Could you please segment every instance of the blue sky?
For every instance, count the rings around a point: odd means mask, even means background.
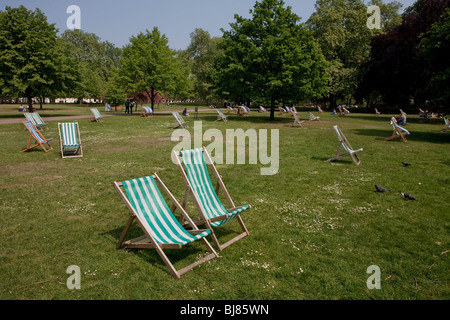
[[[5,6],[17,7],[22,5],[31,10],[38,8],[45,13],[49,22],[54,23],[61,33],[67,29],[67,20],[71,14],[66,13],[68,6],[73,5],[79,6],[81,10],[81,29],[86,32],[93,33],[100,37],[102,41],[108,41],[120,47],[128,43],[130,37],[146,30],[150,30],[156,26],[168,37],[170,47],[174,49],[184,49],[189,45],[191,33],[197,28],[201,28],[209,32],[213,36],[222,36],[221,28],[229,30],[229,23],[234,22],[234,14],[249,18],[249,10],[253,8],[256,0],[119,0],[0,0],[0,10],[4,10]],[[315,0],[285,0],[286,5],[291,6],[294,12],[301,17],[304,23],[314,11]],[[396,0],[403,4],[403,9],[413,4],[416,0]]]

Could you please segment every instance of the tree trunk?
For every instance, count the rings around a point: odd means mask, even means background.
[[[272,98],[271,101],[271,105],[270,120],[275,120],[275,99]]]
[[[30,112],[34,112],[33,106],[32,95],[32,91],[30,87],[28,87],[25,92],[28,102],[28,111]]]

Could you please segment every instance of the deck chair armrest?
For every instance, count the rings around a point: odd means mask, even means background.
[[[244,207],[248,207],[250,210],[251,206],[252,205],[242,205],[244,206],[234,207],[236,208],[227,209],[228,212],[232,212],[240,209]]]
[[[202,233],[206,231],[208,231],[208,229],[198,229],[196,230],[185,230],[189,233],[193,235],[197,235]]]
[[[222,215],[211,219],[208,219],[208,222],[212,223],[213,222],[221,221],[226,219],[229,217],[226,215]]]

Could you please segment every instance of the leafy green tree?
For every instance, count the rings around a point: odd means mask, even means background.
[[[151,100],[151,106],[154,108],[155,99],[158,93],[168,92],[168,93],[181,96],[185,95],[189,87],[188,79],[189,73],[188,69],[183,67],[180,59],[173,50],[168,47],[168,38],[164,35],[155,27],[151,32],[147,30],[146,33],[140,33],[130,38],[130,43],[123,48],[123,53],[120,62],[117,81],[122,85],[127,95],[132,95],[143,92],[147,93]]]
[[[274,119],[275,107],[277,103],[288,101],[292,102],[316,98],[323,94],[326,85],[325,70],[325,61],[311,33],[289,6],[285,7],[283,0],[264,0],[255,4],[254,9],[249,12],[253,16],[249,19],[236,15],[235,22],[230,24],[231,30],[223,32],[223,39],[218,46],[224,51],[217,58],[213,75],[218,92],[224,96],[230,97],[240,101],[252,100],[263,101],[271,106],[270,119]]]
[[[444,112],[449,113],[450,111],[450,63],[449,59],[450,55],[450,9],[447,10],[438,21],[433,24],[430,30],[422,38],[418,59],[424,61],[425,68],[428,72],[427,95],[428,100],[441,105],[444,107]]]
[[[208,32],[202,29],[198,28],[190,34],[191,42],[183,54],[186,61],[187,59],[187,64],[190,68],[193,79],[193,92],[196,98],[198,98],[209,104],[215,96],[212,86],[210,76],[211,71],[214,65],[214,57],[219,51],[217,44],[220,38],[212,38]]]
[[[84,98],[104,98],[106,94],[107,84],[110,79],[113,75],[114,71],[118,69],[121,53],[121,49],[108,42],[102,42],[98,36],[92,33],[85,32],[79,29],[67,30],[60,36],[65,43],[66,53],[77,60],[78,64],[78,71],[80,74],[80,80],[72,92],[80,101]]]
[[[370,40],[374,35],[382,33],[384,30],[370,29],[367,26],[367,7],[362,0],[317,0],[315,6],[315,11],[307,22],[315,37],[319,43],[323,54],[328,62],[327,72],[329,76],[328,89],[328,101],[331,109],[335,108],[338,100],[353,96],[355,92],[361,77],[360,66],[369,58],[370,52]],[[382,27],[387,28],[399,22],[400,16],[398,12],[402,4],[396,2],[392,2],[388,4],[384,4],[381,0],[376,0],[371,3],[380,7],[382,20]]]
[[[30,110],[33,110],[33,98],[68,88],[76,79],[76,70],[71,70],[72,61],[63,54],[62,49],[57,40],[57,30],[53,24],[49,24],[44,14],[38,9],[31,11],[22,6],[15,8],[7,6],[4,11],[0,11],[0,94],[11,96],[23,96],[27,98]]]

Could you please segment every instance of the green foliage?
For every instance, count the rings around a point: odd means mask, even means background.
[[[122,56],[120,60],[120,65],[117,81],[124,87],[125,91],[128,95],[145,92],[151,97],[152,107],[157,93],[169,93],[175,96],[181,96],[186,95],[189,89],[188,76],[188,69],[182,66],[181,60],[177,57],[175,51],[171,50],[168,45],[168,39],[155,27],[151,32],[147,30],[146,33],[140,33],[130,38],[130,44],[124,47]]]
[[[76,71],[72,69],[73,62],[63,54],[63,48],[57,38],[57,31],[53,24],[49,24],[44,14],[38,8],[34,11],[27,10],[24,6],[13,8],[7,6],[4,12],[0,12],[0,53],[1,57],[0,64],[0,94],[8,96],[23,96],[27,97],[31,108],[33,97],[46,95],[51,96],[65,90],[73,84],[77,77]]]
[[[439,21],[435,22],[428,33],[423,36],[420,51],[418,55],[418,58],[424,61],[426,69],[431,73],[429,85],[430,95],[437,104],[442,104],[445,108],[445,112],[450,112],[450,65],[448,57],[450,56],[450,10],[449,8]]]
[[[239,102],[243,101],[254,100],[272,105],[271,118],[274,119],[274,107],[277,102],[293,103],[305,99],[319,98],[323,93],[326,82],[325,73],[325,61],[312,35],[300,21],[299,17],[291,11],[291,7],[285,7],[283,1],[277,0],[264,0],[255,4],[254,9],[250,11],[252,18],[248,19],[235,15],[235,22],[230,24],[231,30],[223,32],[223,40],[218,44],[223,51],[216,61],[216,69],[213,75],[218,93],[225,97]]]
[[[71,93],[78,98],[104,98],[106,94],[107,84],[118,67],[121,53],[121,49],[108,42],[102,42],[98,36],[94,34],[85,32],[76,28],[75,30],[67,30],[60,36],[65,45],[66,55],[74,58],[77,62],[77,69],[80,74],[79,81],[73,89]]]
[[[331,108],[336,107],[337,99],[341,99],[354,94],[360,79],[360,65],[369,58],[370,50],[370,40],[372,36],[381,32],[374,29],[370,30],[367,26],[367,6],[360,0],[318,0],[315,6],[316,10],[312,15],[308,21],[308,25],[313,32],[328,63],[328,67],[327,72],[329,76],[328,91],[328,99]],[[386,28],[399,22],[400,16],[398,12],[400,5],[397,1],[385,4],[380,0],[371,3],[380,7],[383,22],[382,27]]]

